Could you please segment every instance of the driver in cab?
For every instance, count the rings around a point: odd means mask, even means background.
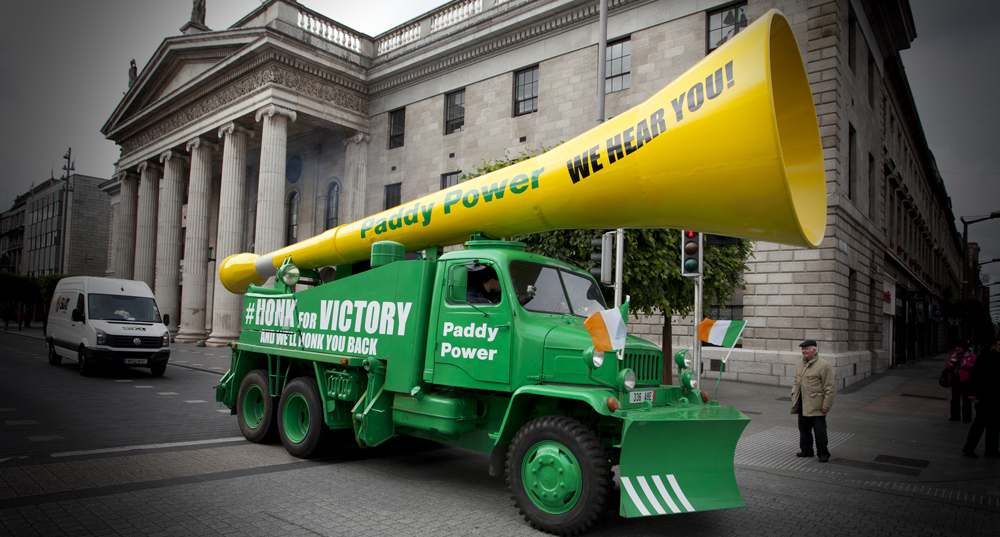
[[[470,270],[467,291],[466,301],[470,304],[479,304],[492,305],[499,304],[501,300],[501,286],[497,275],[493,268],[489,267],[482,267],[476,271]]]

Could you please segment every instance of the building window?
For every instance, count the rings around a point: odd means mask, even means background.
[[[389,149],[400,147],[404,145],[405,112],[405,108],[390,112],[389,116]]]
[[[458,184],[461,171],[457,171],[448,173],[444,174],[441,174],[441,189],[445,189]]]
[[[875,157],[869,152],[868,159],[869,197],[869,217],[873,220],[877,220],[878,214],[877,208],[879,207],[878,198],[881,187],[878,180],[876,169]]]
[[[299,196],[297,192],[293,191],[288,198],[286,217],[286,245],[290,245],[296,243],[298,234],[297,218],[299,206]]]
[[[849,5],[848,36],[848,63],[850,69],[854,74],[856,65],[856,44],[857,38],[856,34],[857,20],[853,7]]]
[[[631,50],[630,39],[626,39],[607,46],[605,73],[606,73],[605,88],[606,94],[623,90],[630,88],[630,70]]]
[[[869,48],[868,59],[868,97],[869,105],[874,108],[875,104],[876,71],[875,61],[870,49]]]
[[[853,125],[849,124],[849,143],[847,194],[848,199],[853,201],[856,193],[856,156],[857,150],[856,146],[857,142],[857,138],[856,131]]]
[[[747,12],[747,6],[745,2],[744,4],[729,7],[719,11],[709,14],[708,21],[708,52],[712,52],[733,37],[748,25]]]
[[[401,204],[401,183],[391,184],[385,185],[385,202],[384,209],[388,210]]]
[[[463,89],[446,95],[446,103],[445,134],[448,134],[462,131],[464,126],[465,108],[465,89]]]
[[[326,225],[325,229],[332,229],[338,225],[340,188],[338,183],[335,182],[330,184],[328,191],[326,210]]]
[[[538,80],[539,68],[536,66],[515,73],[514,104],[514,115],[516,116],[531,113],[537,111],[538,91]]]

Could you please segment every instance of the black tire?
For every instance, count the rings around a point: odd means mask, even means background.
[[[54,344],[50,342],[48,345],[48,363],[54,366],[58,366],[61,364],[62,358],[55,350]]]
[[[257,369],[246,374],[241,383],[238,392],[236,409],[239,426],[246,439],[252,442],[259,443],[274,441],[277,437],[276,412],[277,408],[274,398],[270,396],[267,370]]]
[[[283,445],[291,455],[301,458],[308,458],[318,453],[318,448],[323,444],[329,430],[326,425],[316,380],[308,377],[298,377],[288,383],[281,396],[277,413],[278,430]]]
[[[78,351],[78,365],[80,374],[87,377],[92,376],[94,372],[95,367],[86,356],[86,351],[84,347],[80,347]]]
[[[150,370],[151,376],[156,377],[161,377],[164,375],[166,368],[166,363],[162,363],[164,364],[154,365],[150,366]]]
[[[507,482],[514,501],[524,518],[534,528],[561,536],[578,535],[593,526],[605,513],[613,485],[610,461],[604,449],[594,433],[575,420],[564,416],[543,416],[528,423],[516,434],[509,448],[506,467]],[[522,471],[527,472],[534,465],[538,481],[529,487],[524,481]],[[572,480],[562,476],[570,475],[574,471],[579,473],[579,485],[575,487]],[[549,501],[548,509],[544,509],[537,504]],[[572,496],[568,496],[565,490],[573,490]],[[552,493],[551,499],[540,497]]]

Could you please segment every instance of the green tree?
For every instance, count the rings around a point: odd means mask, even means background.
[[[692,313],[694,301],[694,286],[691,279],[680,276],[680,231],[675,229],[630,229],[625,232],[623,275],[623,294],[631,296],[630,313],[647,316],[658,312],[669,313],[663,316],[664,368],[664,380],[670,383],[671,332],[671,315],[686,315]],[[748,270],[746,261],[752,254],[752,242],[741,239],[735,247],[706,247],[704,254],[704,304],[724,304],[730,301],[737,288],[744,289],[743,273]],[[593,229],[571,229],[548,231],[512,237],[511,239],[526,243],[529,251],[574,263],[588,270],[596,264],[589,257],[593,251],[592,240],[601,236],[607,230]],[[461,175],[459,179],[463,181],[500,169],[547,151],[543,148],[511,155],[509,151],[503,156],[475,165],[472,171]]]

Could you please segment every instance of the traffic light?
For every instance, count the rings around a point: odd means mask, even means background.
[[[681,276],[691,277],[701,275],[703,268],[703,235],[699,232],[684,230],[682,232],[681,247]]]
[[[591,255],[591,259],[597,264],[590,271],[593,276],[604,284],[609,285],[614,282],[612,259],[614,232],[607,232],[600,237],[592,240],[591,243],[595,250]]]

